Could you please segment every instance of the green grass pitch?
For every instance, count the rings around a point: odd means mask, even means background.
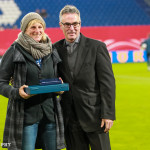
[[[113,68],[116,80],[116,120],[111,130],[110,129],[110,134],[111,144],[112,150],[150,150],[150,143],[149,145],[150,139],[150,71],[147,71],[147,67],[146,63],[128,63],[124,64],[113,64]],[[1,145],[5,118],[7,102],[7,99],[1,96],[0,97],[0,143]],[[0,146],[0,150],[6,150],[4,149],[3,149]]]

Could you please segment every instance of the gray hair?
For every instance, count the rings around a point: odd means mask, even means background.
[[[71,5],[66,5],[65,7],[61,9],[59,16],[59,20],[61,21],[63,14],[67,14],[71,13],[74,14],[74,13],[78,15],[81,22],[80,13],[80,12],[75,6]]]

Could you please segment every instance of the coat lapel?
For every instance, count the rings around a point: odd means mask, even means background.
[[[62,65],[63,63],[62,67],[64,67],[60,69],[68,76],[68,78],[73,80],[71,75],[69,65],[68,64],[67,51],[66,47],[64,45],[64,40],[60,42],[62,43],[57,47],[59,49],[57,49],[59,53],[61,60],[62,58]]]
[[[72,77],[70,71],[69,64],[68,66],[67,50],[65,46],[64,45],[64,40],[61,40],[61,42],[59,44],[58,46],[56,42],[57,48],[57,49],[62,60],[62,65],[63,63],[61,70],[69,77],[67,78],[72,80],[70,81],[73,81],[77,76],[80,70],[81,69],[84,62],[87,54],[89,50],[88,42],[86,42],[87,38],[83,35],[81,33],[81,37],[78,47],[77,45],[78,52],[75,65],[74,74],[74,79]]]
[[[74,78],[76,78],[78,74],[81,69],[87,54],[89,50],[88,46],[88,42],[86,42],[86,37],[81,34],[81,37],[79,45],[77,46],[78,50],[77,59],[76,60],[74,72]]]

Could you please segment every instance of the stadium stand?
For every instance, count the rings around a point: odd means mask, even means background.
[[[45,9],[44,15],[47,14],[44,18],[47,27],[46,32],[50,36],[53,43],[65,37],[63,35],[59,27],[59,13],[62,8],[67,4],[74,5],[80,10],[81,14],[82,26],[81,31],[84,35],[104,42],[108,49],[113,62],[118,62],[122,63],[127,62],[141,62],[145,61],[145,51],[140,51],[140,45],[143,40],[147,37],[148,32],[150,32],[150,0],[24,0],[0,0],[0,56],[2,56],[8,48],[13,42],[17,37],[17,36],[20,31],[20,22],[23,16],[30,12],[37,12],[41,13]]]
[[[146,25],[150,24],[150,5],[148,0],[106,0],[108,1],[100,0],[77,0],[79,1],[73,0],[56,0],[28,0],[24,1],[16,0],[0,0],[0,26],[2,26],[6,28],[12,28],[14,24],[20,27],[20,21],[23,16],[27,13],[36,11],[36,9],[46,9],[48,16],[44,18],[47,24],[47,27],[58,27],[58,21],[59,12],[62,7],[67,4],[72,4],[77,6],[81,12],[82,26],[104,26],[137,25]],[[3,9],[7,10],[7,14],[4,18],[3,16]],[[14,18],[17,16],[19,18]],[[15,5],[15,10],[14,8]]]

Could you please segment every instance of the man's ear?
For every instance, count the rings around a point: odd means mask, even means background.
[[[62,30],[62,24],[63,23],[59,22],[60,29]]]

